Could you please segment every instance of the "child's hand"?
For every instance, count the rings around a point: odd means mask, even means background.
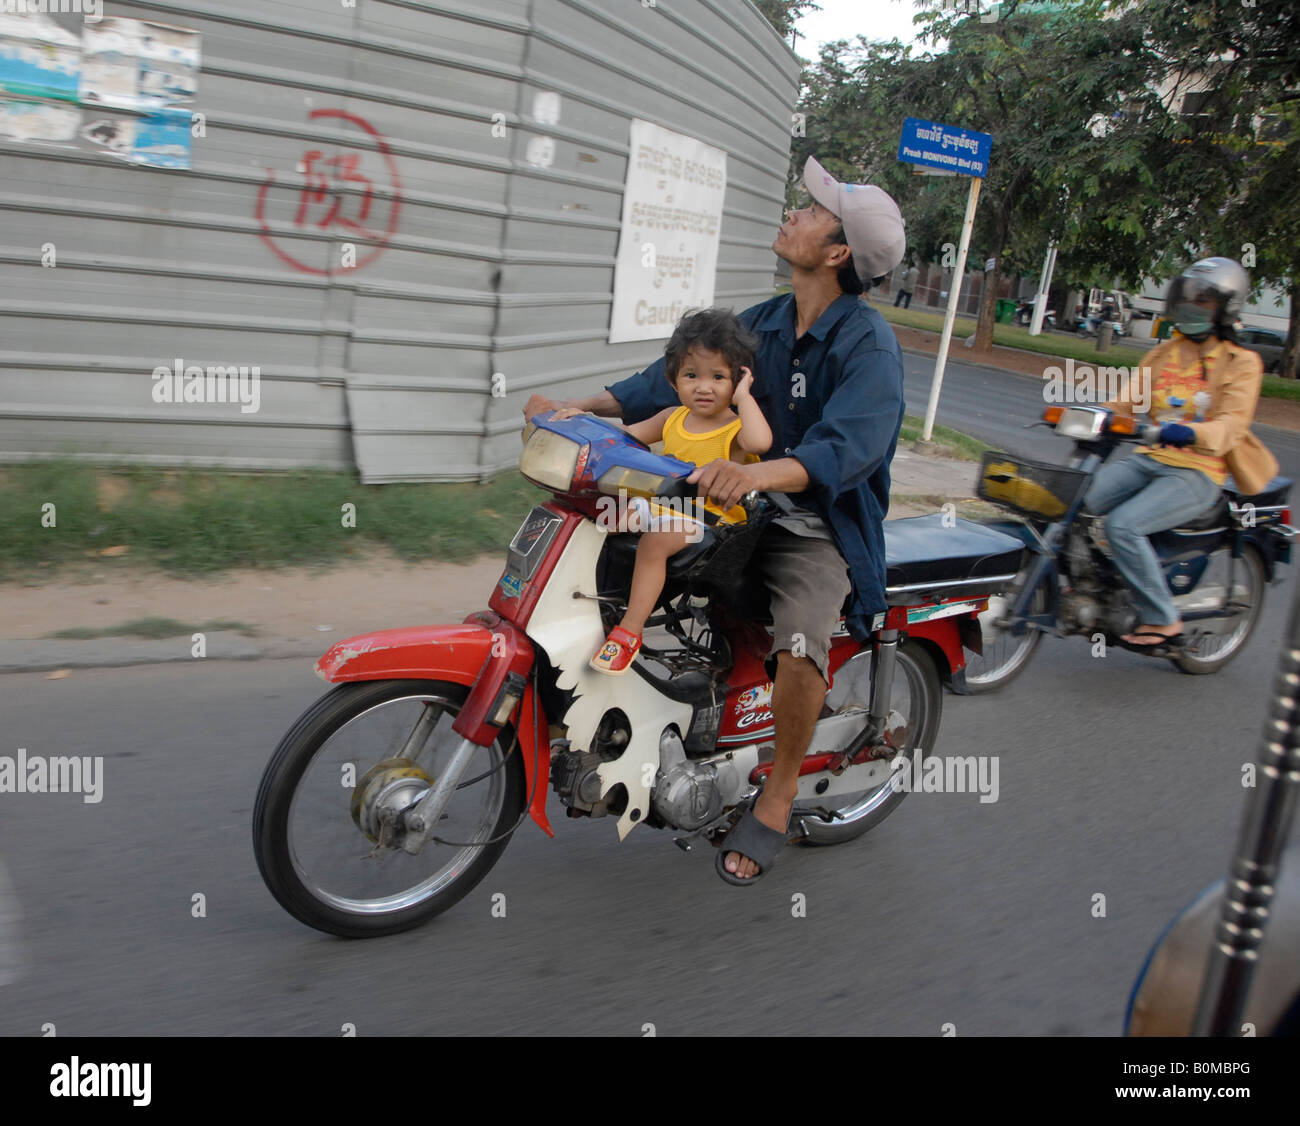
[[[733,402],[740,403],[749,398],[753,381],[753,375],[749,368],[741,367],[742,376],[737,385],[733,397]]]

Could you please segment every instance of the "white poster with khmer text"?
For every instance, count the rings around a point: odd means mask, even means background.
[[[609,344],[669,337],[680,316],[689,309],[713,304],[721,223],[726,184],[726,152],[645,121],[634,119],[631,124],[631,145],[622,215],[622,229],[616,264]]]

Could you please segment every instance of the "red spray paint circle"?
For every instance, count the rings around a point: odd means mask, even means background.
[[[396,229],[402,200],[400,175],[387,140],[362,117],[339,110],[319,109],[311,112],[308,119],[338,118],[360,129],[374,142],[375,150],[341,148],[333,156],[316,149],[305,150],[298,166],[304,170],[304,184],[291,222],[296,228],[322,230],[343,229],[351,238],[374,244],[348,271],[359,269],[371,263],[385,251]],[[330,277],[335,271],[316,267],[303,262],[277,241],[266,215],[268,191],[275,183],[275,170],[267,169],[268,177],[259,190],[255,214],[261,230],[260,237],[281,260],[300,272]],[[388,195],[382,196],[375,194],[375,180],[365,174],[377,164],[386,172]],[[377,203],[381,205],[386,202],[388,206],[387,221],[381,227],[367,225],[366,220]],[[336,194],[332,186],[337,182],[367,185],[360,196]],[[358,200],[355,215],[345,214],[344,200]],[[367,155],[380,158],[366,162]]]

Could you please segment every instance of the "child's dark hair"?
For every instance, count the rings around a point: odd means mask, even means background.
[[[733,387],[740,381],[742,367],[754,368],[758,337],[743,325],[731,310],[718,307],[688,313],[678,322],[665,350],[665,370],[669,382],[674,384],[683,359],[693,347],[720,352],[726,359],[730,368]]]

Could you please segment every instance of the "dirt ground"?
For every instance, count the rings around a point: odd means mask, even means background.
[[[363,562],[350,561],[325,568],[293,568],[232,571],[217,576],[183,579],[145,570],[125,559],[66,570],[50,581],[0,584],[0,638],[15,640],[43,638],[62,629],[115,627],[140,618],[170,618],[194,627],[214,620],[233,620],[253,628],[256,640],[269,655],[324,651],[334,642],[359,633],[395,627],[458,622],[474,610],[485,609],[505,564],[505,548],[465,565],[435,561],[407,563],[376,551]],[[891,503],[890,519],[935,512],[937,503],[911,497]]]
[[[485,607],[504,566],[504,550],[466,565],[437,562],[409,564],[381,555],[327,569],[239,570],[208,578],[178,579],[127,567],[112,570],[89,568],[78,574],[35,586],[0,585],[0,637],[11,639],[39,638],[64,628],[114,626],[143,617],[167,617],[195,626],[211,620],[234,619],[256,628],[256,638],[270,650],[300,651],[306,642],[317,642],[322,652],[335,641],[372,629],[460,621],[471,611]]]

